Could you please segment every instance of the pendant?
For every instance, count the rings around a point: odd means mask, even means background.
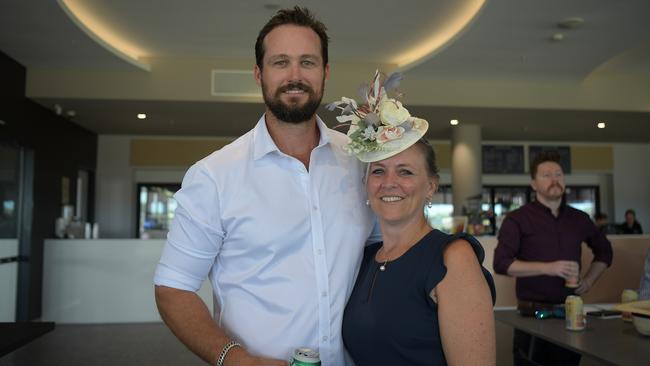
[[[380,270],[381,271],[385,271],[385,267],[386,268],[384,264],[382,264],[382,266],[381,264],[379,268]]]

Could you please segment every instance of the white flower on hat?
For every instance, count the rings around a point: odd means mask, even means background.
[[[379,126],[376,136],[376,139],[379,144],[382,144],[388,141],[397,139],[401,138],[405,130],[403,127],[397,127]]]
[[[402,106],[402,103],[391,98],[382,100],[378,107],[380,119],[384,125],[393,126],[398,126],[404,123],[411,116],[408,110]]]

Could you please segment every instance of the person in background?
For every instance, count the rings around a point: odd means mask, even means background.
[[[430,203],[438,185],[438,172],[432,147],[423,137],[428,127],[426,120],[413,117],[398,101],[388,97],[381,74],[376,73],[365,103],[357,107],[344,98],[338,106],[345,112],[338,121],[350,119],[352,125],[348,133],[351,139],[348,149],[364,162],[369,162],[366,178],[366,187],[369,203],[379,220],[383,242],[367,246],[352,295],[346,307],[343,322],[343,336],[346,347],[356,365],[496,365],[496,354],[493,304],[495,293],[492,277],[481,265],[485,255],[481,246],[475,238],[465,234],[449,235],[431,228],[424,215],[425,204]]]
[[[625,222],[619,226],[619,230],[621,234],[633,234],[637,235],[643,233],[641,226],[636,219],[636,215],[634,210],[628,209],[625,213]]]
[[[650,300],[650,249],[649,249],[645,259],[644,271],[641,277],[640,285],[639,290],[639,300]]]
[[[594,223],[599,230],[603,233],[607,234],[608,216],[607,214],[599,212],[597,212],[594,216]]]
[[[613,234],[617,234],[617,227],[618,225],[608,222],[608,215],[604,213],[599,212],[594,215],[594,223],[601,232],[606,235]]]
[[[161,317],[177,337],[191,350],[211,365],[285,365],[297,347],[318,349],[323,366],[345,366],[345,354],[341,334],[341,326],[345,304],[351,292],[366,241],[373,232],[375,217],[365,204],[366,196],[362,183],[364,171],[362,165],[342,149],[348,138],[342,133],[329,129],[315,113],[321,101],[329,73],[327,28],[306,9],[296,7],[278,11],[260,31],[255,45],[256,63],[254,75],[262,90],[266,111],[253,129],[235,141],[194,164],[185,175],[181,188],[175,195],[178,206],[154,279],[156,300]],[[213,317],[196,292],[207,277],[211,280],[214,302]]]
[[[560,155],[556,152],[543,152],[536,157],[531,165],[531,186],[536,193],[536,200],[508,214],[503,223],[498,234],[498,243],[495,249],[493,267],[496,273],[516,277],[516,293],[519,311],[524,314],[533,312],[538,309],[547,309],[556,304],[563,304],[567,296],[573,294],[581,295],[588,292],[612,261],[613,254],[611,244],[584,212],[566,205],[564,198],[565,187],[564,174],[560,163]],[[535,343],[536,352],[533,356],[533,361],[542,365],[578,365],[580,361],[579,354],[554,345],[538,338]],[[531,335],[515,330],[513,344],[513,353],[514,365],[526,365],[528,349],[531,342]],[[594,259],[583,277],[579,281],[581,254],[581,245],[585,241],[594,254]],[[565,286],[567,280],[577,282],[577,288],[573,289]]]

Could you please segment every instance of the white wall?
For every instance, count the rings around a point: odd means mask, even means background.
[[[0,322],[14,322],[16,313],[17,279],[18,262],[13,262],[11,263],[0,264]],[[14,257],[18,255],[18,239],[0,239],[0,258],[9,257]]]
[[[646,233],[650,232],[650,144],[616,144],[614,147],[614,168],[613,181],[614,189],[615,221],[620,222],[624,221],[624,212],[628,209],[635,209],[637,218]]]

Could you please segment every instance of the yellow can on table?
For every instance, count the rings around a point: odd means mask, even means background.
[[[571,295],[566,297],[565,304],[565,325],[566,329],[570,330],[579,331],[585,329],[585,318],[583,312],[583,302],[580,296]]]
[[[635,290],[629,289],[624,289],[621,295],[621,302],[623,303],[635,301],[638,299],[638,294]],[[632,322],[632,314],[629,312],[622,312],[622,319],[627,322]]]

